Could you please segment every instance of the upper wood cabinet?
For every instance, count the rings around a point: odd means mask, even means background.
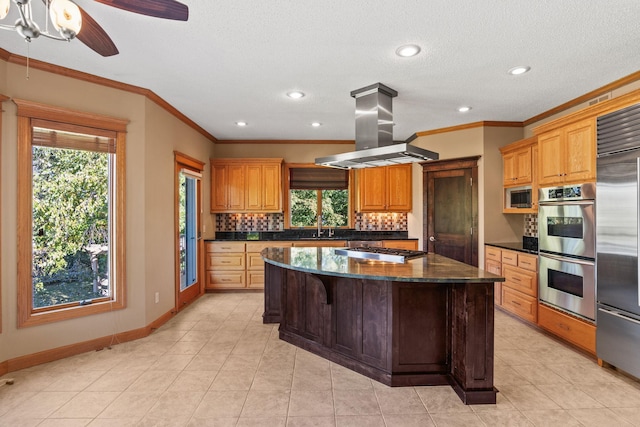
[[[241,164],[230,163],[230,164],[215,162],[211,161],[211,212],[236,212],[245,210],[245,199],[244,195],[245,183],[245,167]]]
[[[282,212],[282,165],[283,159],[275,158],[253,159],[244,158],[240,159],[211,159],[211,213],[221,213]]]
[[[593,182],[596,177],[596,147],[595,118],[588,118],[547,132],[541,133],[538,138],[539,159],[538,166],[538,185],[545,186],[562,185],[572,183]]]
[[[537,213],[537,172],[536,167],[538,160],[538,142],[537,137],[533,137],[521,140],[500,148],[502,154],[503,164],[503,213]],[[507,189],[511,189],[515,187],[531,187],[531,208],[512,208],[507,202]]]
[[[532,183],[532,152],[531,145],[523,148],[503,154],[503,178],[504,186],[524,185]]]
[[[257,164],[247,165],[246,170],[247,181],[246,192],[246,208],[251,211],[272,212],[276,212],[281,211],[281,162],[277,163]]]
[[[411,164],[403,164],[401,165],[387,166],[361,169],[357,171],[358,177],[358,212],[408,212],[412,210],[412,168]]]

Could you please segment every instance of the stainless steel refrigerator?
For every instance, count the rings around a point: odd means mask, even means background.
[[[640,294],[639,290],[640,204],[640,104],[597,118],[598,153],[597,162],[596,238],[597,316],[596,349],[597,357],[635,376],[640,378]]]

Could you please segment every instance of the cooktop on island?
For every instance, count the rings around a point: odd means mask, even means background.
[[[352,248],[336,249],[334,253],[341,255],[345,255],[349,257],[364,259],[399,263],[403,263],[410,259],[422,257],[426,255],[426,252],[421,251],[401,249],[377,247],[354,247]]]

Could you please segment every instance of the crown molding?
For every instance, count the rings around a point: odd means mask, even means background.
[[[216,144],[355,144],[355,140],[216,140]]]
[[[56,65],[33,59],[28,59],[28,66],[35,69],[87,82],[144,96],[205,137],[212,142],[217,142],[216,138],[186,116],[152,91],[151,90],[82,72],[68,68]],[[23,56],[14,54],[0,48],[0,58],[6,60],[7,62],[23,66],[27,66],[27,58]]]
[[[465,124],[442,128],[425,131],[416,132],[415,135],[418,137],[426,136],[443,133],[481,127],[513,127],[520,128],[524,127],[523,122],[501,121],[479,121]]]

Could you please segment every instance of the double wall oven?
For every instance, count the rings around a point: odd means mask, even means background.
[[[539,189],[539,297],[541,301],[594,322],[596,307],[595,230],[595,183]]]

